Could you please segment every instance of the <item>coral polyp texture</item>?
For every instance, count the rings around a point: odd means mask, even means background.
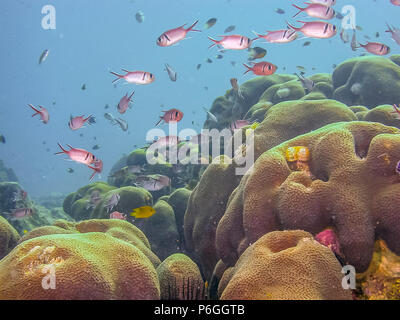
[[[342,288],[342,279],[341,266],[331,251],[313,239],[312,235],[306,232],[298,230],[291,231],[277,231],[266,234],[246,249],[233,267],[225,271],[220,284],[219,290],[221,300],[284,300],[288,299],[311,300],[352,300],[351,290]]]
[[[204,287],[204,283],[198,267],[187,255],[177,253],[179,254],[174,254],[166,258],[156,269],[160,283],[161,299],[166,300],[204,300],[206,288]]]
[[[267,233],[275,230],[300,229],[316,234],[329,227],[336,233],[345,260],[356,268],[357,272],[365,271],[370,263],[376,237],[385,240],[389,248],[396,254],[400,254],[400,221],[397,213],[399,204],[400,181],[395,169],[395,161],[400,158],[400,130],[375,123],[351,122],[330,125],[288,141],[262,154],[231,196],[225,212],[218,225],[216,241],[219,256],[227,265],[232,266],[248,246]],[[307,146],[311,153],[310,167],[311,177],[301,171],[291,171],[285,156],[285,151],[289,147],[298,145]],[[387,156],[388,162],[380,158],[383,153]]]
[[[152,264],[142,251],[135,246],[105,233],[96,232],[81,234],[59,234],[43,236],[24,241],[0,262],[0,299],[117,299],[159,299],[160,291],[156,272]]]
[[[0,259],[1,259],[6,255],[17,245],[20,238],[19,234],[18,233],[13,227],[13,226],[9,224],[7,220],[0,216]]]

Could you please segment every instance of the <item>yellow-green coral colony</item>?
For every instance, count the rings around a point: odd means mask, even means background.
[[[30,7],[4,0],[3,12],[20,12],[18,16],[2,17],[2,28],[7,40],[7,52],[14,53],[4,58],[3,73],[13,75],[3,80],[0,143],[0,300],[204,300],[222,300],[274,300],[400,300],[400,30],[396,23],[400,10],[400,0],[387,0],[340,3],[334,0],[314,0],[302,5],[282,2],[279,9],[265,1],[255,1],[250,7],[231,1],[187,2],[183,11],[174,1],[153,0],[153,9],[146,2],[136,9],[133,2],[116,1],[105,11],[104,0],[96,1],[96,12],[82,2],[79,11],[46,4],[41,16],[33,15]],[[90,28],[84,31],[73,24],[66,29],[60,13],[78,22],[77,12],[85,14]],[[344,5],[357,13],[357,24],[351,30],[343,26],[351,17],[340,14]],[[27,14],[37,18],[30,31],[17,32]],[[28,40],[48,47],[19,50]],[[201,129],[227,136],[225,140],[207,137]],[[62,161],[57,145],[69,147],[60,153],[73,162]],[[107,21],[93,18],[95,13],[107,17]],[[364,15],[374,17],[363,23],[359,18]],[[174,161],[174,148],[182,154]],[[58,41],[49,41],[51,33]]]

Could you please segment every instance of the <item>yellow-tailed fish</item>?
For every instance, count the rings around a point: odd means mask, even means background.
[[[155,214],[156,212],[156,211],[153,207],[149,206],[143,206],[133,210],[133,211],[130,215],[136,218],[148,218]]]

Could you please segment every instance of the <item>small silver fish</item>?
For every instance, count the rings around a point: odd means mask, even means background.
[[[49,50],[47,49],[43,51],[39,59],[39,64],[43,63],[47,58],[49,54]]]
[[[113,208],[117,206],[120,199],[120,195],[118,193],[114,193],[109,199],[104,207],[107,211],[108,214]]]
[[[207,114],[210,120],[211,120],[216,123],[218,122],[218,120],[214,114],[213,114],[205,108],[203,107],[204,110]]]
[[[111,113],[105,113],[104,116],[105,118],[113,123],[116,121],[114,117]]]
[[[138,23],[140,23],[144,22],[145,18],[144,13],[140,10],[135,14],[135,18]]]
[[[120,118],[116,118],[118,119],[115,119],[116,124],[118,124],[123,131],[127,131],[128,127],[128,123],[124,120]]]
[[[387,23],[388,30],[384,32],[388,32],[391,33],[392,38],[399,46],[400,44],[400,29],[396,28],[397,27],[392,27]]]
[[[234,30],[235,29],[235,25],[230,25],[232,26],[227,27],[224,32],[224,33],[228,33]]]
[[[171,81],[175,82],[177,79],[177,73],[167,64],[165,64],[165,69],[166,67],[165,71],[166,70]]]
[[[295,73],[299,80],[302,84],[303,88],[311,92],[315,86],[315,82],[302,76],[300,76],[296,73]]]
[[[351,42],[351,49],[354,51],[356,51],[358,46],[356,35],[356,31],[357,30],[353,29],[353,34]]]

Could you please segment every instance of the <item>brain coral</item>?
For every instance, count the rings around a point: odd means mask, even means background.
[[[393,126],[399,128],[400,128],[400,121],[393,112],[394,112],[394,109],[392,105],[381,105],[383,106],[378,106],[370,110],[366,113],[364,115],[362,120],[365,121],[374,122],[378,122],[384,124],[388,126]]]
[[[135,246],[104,233],[92,232],[83,234],[60,234],[43,236],[25,241],[20,244],[8,255],[0,261],[0,299],[61,299],[65,300],[76,299],[159,299],[160,291],[156,272],[150,260]]]
[[[363,105],[372,108],[379,105],[388,104],[399,103],[400,99],[400,67],[394,62],[387,58],[374,56],[367,56],[363,57],[358,57],[347,60],[340,64],[334,71],[332,78],[335,90],[332,98],[350,105]]]
[[[216,227],[226,208],[226,204],[233,191],[237,186],[242,176],[235,175],[235,164],[210,164],[201,178],[198,185],[193,191],[190,197],[184,221],[185,229],[185,239],[188,250],[194,254],[206,279],[210,279],[211,274],[218,259],[216,252],[214,239]],[[261,154],[271,148],[297,136],[319,128],[327,124],[336,122],[357,120],[355,114],[345,105],[336,101],[327,99],[311,101],[289,101],[280,103],[268,109],[266,117],[254,132],[254,138],[255,160]]]
[[[233,268],[227,270],[219,286],[227,285],[218,289],[222,291],[221,300],[271,300],[292,299],[351,300],[351,290],[344,290],[341,285],[343,276],[340,265],[330,250],[312,239],[312,235],[303,231],[278,231],[269,233],[265,235],[252,245],[246,249]]]
[[[200,182],[193,191],[189,199],[187,210],[184,217],[185,248],[190,251],[199,262],[206,279],[209,279],[216,263],[218,260],[216,253],[215,240],[215,234],[218,223],[224,212],[228,198],[241,178],[235,175],[235,167],[227,164],[219,163],[211,163],[208,167],[201,178]]]
[[[289,229],[300,229],[316,234],[329,227],[336,233],[345,260],[356,268],[357,272],[366,271],[371,260],[375,238],[382,238],[394,253],[400,254],[400,220],[398,216],[400,186],[399,177],[395,171],[396,164],[400,159],[400,130],[376,123],[356,122],[332,124],[285,142],[278,146],[262,154],[231,196],[225,212],[218,225],[216,239],[219,257],[229,266],[233,266],[246,248],[268,232]],[[286,149],[292,146],[306,146],[310,150],[311,158],[309,165],[311,173],[291,170],[285,158]]]
[[[137,247],[150,261],[156,267],[160,264],[160,260],[152,251],[148,240],[142,231],[140,231],[137,227],[126,221],[115,219],[93,219],[91,220],[86,220],[78,223],[74,223],[63,220],[56,220],[53,226],[45,226],[37,228],[28,233],[21,238],[20,242],[26,241],[38,237],[57,234],[74,234],[96,232],[100,232],[105,233],[117,239],[124,241]]]
[[[17,231],[9,224],[7,220],[0,216],[0,260],[10,252],[17,244],[20,238],[20,237]]]
[[[204,291],[204,283],[200,273],[200,271],[196,264],[187,256],[183,254],[178,253],[170,256],[163,261],[158,267],[156,271],[160,282],[161,299],[172,300],[197,300],[203,297]]]

